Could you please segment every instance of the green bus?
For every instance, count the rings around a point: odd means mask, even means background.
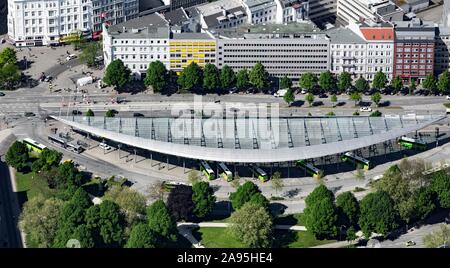
[[[409,149],[426,150],[426,143],[418,139],[415,139],[404,136],[403,136],[399,138],[398,143],[400,145],[404,147],[405,148]]]
[[[302,168],[309,174],[314,178],[318,179],[323,176],[323,171],[317,168],[310,163],[309,163],[304,160],[298,160],[296,163],[296,165]]]
[[[44,149],[48,148],[46,146],[37,142],[30,138],[26,138],[21,141],[27,146],[27,148],[31,151],[35,151],[33,152],[41,153]]]
[[[219,175],[227,181],[229,181],[228,182],[233,180],[233,175],[232,173],[223,162],[221,162],[218,164],[219,170]]]
[[[214,180],[215,178],[215,174],[211,167],[210,166],[206,161],[201,160],[200,163],[200,169],[203,174],[210,180]]]
[[[361,157],[358,156],[353,153],[349,152],[346,152],[345,154],[341,156],[341,160],[345,162],[349,161],[354,163],[357,165],[361,165],[365,171],[370,169],[370,161]]]
[[[251,163],[249,167],[251,171],[260,181],[265,182],[269,180],[268,174],[265,171],[258,167],[252,164]]]

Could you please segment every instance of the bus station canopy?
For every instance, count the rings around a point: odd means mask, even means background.
[[[169,118],[111,118],[95,116],[91,117],[79,116],[54,116],[54,118],[69,126],[112,141],[155,152],[187,158],[230,163],[260,163],[283,162],[315,158],[344,153],[395,139],[421,129],[443,119],[444,115],[419,115],[412,114],[378,117],[355,116],[351,117],[303,117],[281,118]]]

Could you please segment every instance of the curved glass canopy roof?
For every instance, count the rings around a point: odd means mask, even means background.
[[[321,157],[358,149],[387,141],[418,130],[444,118],[442,115],[403,115],[405,116],[373,117],[336,117],[268,118],[118,118],[71,116],[53,117],[58,120],[73,127],[110,140],[151,151],[188,158],[225,162],[248,163],[263,163],[293,161]]]

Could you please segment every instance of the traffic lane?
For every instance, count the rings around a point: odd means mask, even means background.
[[[8,166],[2,161],[0,161],[0,203],[1,218],[0,223],[1,227],[0,242],[0,247],[15,248],[21,248],[22,246],[20,235],[20,231],[18,227],[17,200],[16,193],[14,193],[12,188]]]

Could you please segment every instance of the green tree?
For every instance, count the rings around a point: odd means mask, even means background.
[[[21,78],[21,74],[16,64],[7,63],[2,67],[0,69],[0,87],[1,89],[10,90],[16,87],[19,82]]]
[[[338,84],[338,88],[340,91],[344,91],[348,89],[352,86],[352,81],[351,74],[347,72],[343,72],[339,75]]]
[[[42,171],[47,171],[54,167],[57,167],[62,159],[62,153],[59,152],[55,150],[51,150],[47,148],[45,148],[41,153],[39,158],[35,161],[33,162],[32,166],[32,170],[37,173],[37,172]]]
[[[301,75],[299,82],[300,87],[307,90],[310,94],[311,93],[313,89],[317,84],[317,76],[311,73],[305,73]]]
[[[393,201],[387,193],[382,191],[379,191],[374,193],[370,193],[364,197],[361,201],[360,206],[360,213],[359,224],[365,236],[369,238],[373,232],[385,235],[391,231],[398,227],[398,212],[395,210]]]
[[[228,65],[224,65],[222,69],[221,68],[220,78],[221,84],[223,88],[229,88],[233,86],[236,82],[236,76],[234,72]]]
[[[5,156],[6,163],[10,166],[20,171],[21,170],[26,167],[29,160],[28,150],[27,146],[23,143],[19,141],[15,141],[9,148]]]
[[[109,117],[110,118],[115,117],[115,111],[111,109],[107,110],[107,112],[105,113],[105,117]]]
[[[450,243],[450,227],[444,224],[441,224],[439,229],[425,236],[423,240],[426,247],[429,248],[438,248],[444,245],[449,245]]]
[[[288,104],[289,107],[295,100],[295,96],[294,93],[292,89],[288,89],[284,96],[283,97],[284,101]]]
[[[379,92],[375,92],[371,97],[371,99],[376,105],[378,107],[380,102],[382,98],[381,94]]]
[[[431,187],[437,194],[438,199],[439,203],[442,208],[450,208],[450,176],[445,173],[447,172],[443,171],[437,171],[439,172],[435,172],[432,176],[432,183]]]
[[[391,82],[392,87],[396,93],[397,92],[400,91],[403,87],[403,81],[401,77],[400,76],[396,76]]]
[[[369,90],[370,86],[368,81],[362,77],[360,77],[355,83],[355,88],[356,88],[358,92],[364,92],[368,90]]]
[[[325,71],[320,74],[319,80],[319,84],[321,88],[327,92],[328,92],[336,88],[336,83],[333,76],[330,71]]]
[[[85,116],[89,117],[93,117],[94,116],[94,112],[90,109],[88,109],[85,114]]]
[[[306,228],[312,232],[316,237],[320,238],[333,237],[337,235],[337,229],[336,227],[338,218],[337,214],[337,210],[334,204],[334,194],[328,189],[323,185],[319,185],[306,197],[305,202],[306,206],[304,210],[304,215]]]
[[[411,82],[409,88],[409,94],[412,95],[416,89],[417,88],[416,84],[415,79],[411,79]]]
[[[375,89],[379,90],[385,87],[387,82],[387,78],[385,74],[381,71],[378,71],[375,75],[372,83],[372,87]]]
[[[134,225],[140,222],[140,218],[145,215],[146,209],[146,197],[135,190],[128,187],[120,186],[114,186],[106,192],[104,196],[104,200],[109,200],[117,204],[125,215],[125,219],[129,227]]]
[[[283,189],[284,185],[281,179],[281,173],[277,171],[272,176],[270,181],[271,185],[271,186],[276,192],[277,195],[279,190],[280,192]]]
[[[20,217],[20,224],[27,235],[27,241],[34,241],[39,248],[46,248],[51,247],[57,231],[58,229],[58,224],[59,214],[64,202],[54,198],[46,199],[41,195],[39,195],[34,197],[25,203]]]
[[[16,52],[14,49],[7,47],[0,52],[0,68],[6,66],[4,65],[10,64],[15,65],[17,62],[17,57]]]
[[[79,58],[80,58],[80,62],[85,64],[89,67],[95,66],[96,62],[96,58],[101,55],[102,50],[102,46],[101,42],[88,42],[87,44],[82,47],[82,51]]]
[[[272,218],[268,212],[260,205],[252,203],[247,203],[242,206],[242,208],[232,214],[230,218],[230,223],[229,232],[246,246],[250,248],[268,248],[272,245],[273,237],[273,223]]]
[[[175,219],[171,215],[169,210],[165,204],[163,200],[158,200],[153,203],[147,208],[147,218],[148,224],[153,231],[159,235],[159,240],[168,241],[175,241],[177,236],[177,228]]]
[[[249,181],[248,181],[243,184],[237,188],[236,192],[231,193],[230,196],[230,200],[232,204],[233,209],[236,210],[240,209],[244,204],[250,200],[253,195],[260,192],[259,188],[253,183]]]
[[[184,68],[179,77],[177,82],[183,89],[190,90],[198,86],[200,86],[202,81],[203,81],[202,76],[202,71],[198,64],[194,62],[191,62],[188,66]]]
[[[92,203],[88,194],[82,187],[79,187],[75,192],[70,201],[71,203],[80,208],[85,209],[89,208],[92,204]]]
[[[446,69],[439,77],[437,84],[437,89],[442,93],[448,92],[448,91],[450,87],[450,78],[448,70]]]
[[[144,84],[147,86],[151,86],[155,90],[153,91],[159,92],[165,88],[167,84],[168,78],[169,80],[168,73],[168,72],[165,66],[162,62],[158,61],[154,61],[150,63],[146,73],[146,78],[145,76]]]
[[[356,239],[357,239],[355,228],[352,225],[351,227],[347,229],[346,236],[346,240],[350,242],[355,240]]]
[[[104,83],[110,86],[115,86],[113,87],[118,88],[122,87],[129,82],[130,78],[130,73],[131,73],[129,69],[125,67],[124,63],[119,59],[116,59],[109,64],[106,69],[105,74],[103,79]]]
[[[270,204],[269,200],[261,193],[259,192],[254,194],[253,194],[248,202],[251,203],[257,204],[261,206],[267,210],[270,214],[270,210],[269,206]]]
[[[220,75],[219,71],[215,65],[208,63],[207,63],[204,68],[203,83],[203,87],[208,90],[212,91],[220,87],[220,83],[221,83],[220,79]]]
[[[336,107],[336,104],[338,100],[336,95],[334,94],[330,96],[330,100],[332,103],[333,107]]]
[[[94,248],[95,244],[91,231],[87,226],[83,224],[76,227],[72,235],[72,239],[75,239],[79,241],[81,249],[82,248]]]
[[[99,222],[100,235],[102,238],[104,243],[108,245],[116,245],[122,243],[123,229],[123,219],[122,215],[120,211],[120,207],[115,203],[108,200],[104,200],[99,206],[100,207]]]
[[[261,63],[260,64],[259,62],[254,65],[249,74],[249,79],[250,83],[258,89],[262,89],[268,85],[268,78],[267,80],[268,75],[264,67]]]
[[[281,78],[280,83],[280,88],[283,89],[290,89],[292,87],[292,83],[291,78],[290,80],[287,76],[283,76],[285,77]]]
[[[311,93],[307,93],[305,96],[305,100],[308,102],[309,106],[310,107],[311,107],[314,101],[314,95]]]
[[[356,227],[358,223],[359,213],[359,204],[353,193],[349,192],[345,192],[337,196],[336,201],[336,206],[338,209],[340,215],[339,215],[341,220],[340,222],[346,226],[347,226],[347,228],[351,226]]]
[[[357,106],[357,102],[358,103],[362,100],[362,96],[361,93],[354,91],[356,92],[351,93],[350,97],[350,101],[351,100],[355,102],[355,106]]]
[[[415,191],[413,197],[414,195],[414,199],[416,207],[416,211],[417,217],[423,220],[424,219],[432,213],[436,208],[436,193],[430,188],[432,187],[421,187]]]
[[[237,74],[237,80],[236,85],[238,89],[245,89],[249,86],[249,82],[248,71],[245,69],[241,69]]]
[[[434,74],[429,74],[424,81],[422,85],[424,89],[426,89],[432,92],[434,92],[436,89],[436,81],[433,75]]]
[[[194,213],[197,217],[202,218],[210,214],[214,207],[216,199],[214,195],[213,189],[209,185],[209,183],[205,182],[200,182],[193,184],[192,189],[193,194],[192,195],[192,200],[194,203]]]
[[[157,242],[157,238],[156,235],[152,229],[148,225],[144,224],[140,224],[134,225],[132,229],[131,228],[130,236],[127,242],[126,247],[127,248],[155,248]]]

